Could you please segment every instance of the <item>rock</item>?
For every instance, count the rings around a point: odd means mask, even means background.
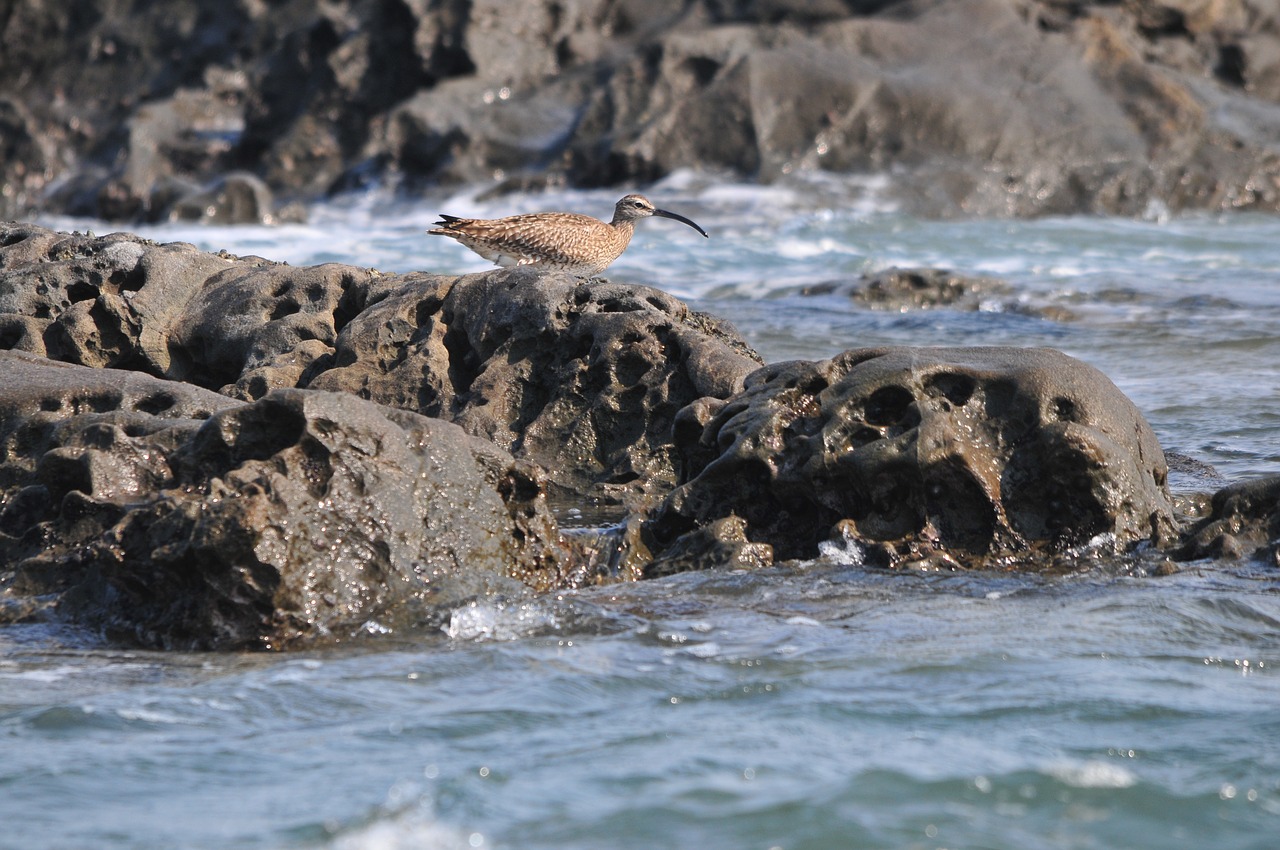
[[[231,172],[250,173],[274,195],[297,202],[377,181],[403,179],[406,191],[445,181],[533,181],[590,185],[645,181],[691,167],[770,181],[813,169],[841,173],[890,172],[895,198],[914,212],[935,215],[1139,214],[1162,209],[1280,209],[1280,34],[1265,0],[953,0],[946,2],[752,0],[534,0],[514,6],[494,0],[334,0],[328,3],[222,4],[175,0],[161,6],[102,0],[89,17],[64,4],[17,0],[0,23],[0,90],[23,93],[0,103],[0,214],[18,216],[37,209],[124,220],[206,215],[212,199],[216,216],[265,217],[261,188],[232,180],[220,206],[216,185]]]
[[[185,193],[182,185],[214,178],[231,165],[229,154],[245,128],[242,111],[243,78],[239,78],[239,87],[229,90],[216,86],[203,90],[179,89],[171,97],[142,104],[128,120],[128,137],[122,173],[99,189],[105,218],[158,221],[169,217],[175,201]],[[235,181],[235,176],[226,176],[215,182]],[[264,199],[270,203],[268,191]]]
[[[798,294],[810,296],[841,295],[868,309],[901,312],[941,308],[962,311],[986,311],[1025,315],[1058,322],[1072,321],[1077,317],[1071,310],[1058,304],[1036,304],[1018,295],[1008,282],[995,278],[961,274],[947,269],[927,268],[890,268],[879,272],[867,273],[852,281],[833,280],[806,286]]]
[[[58,233],[32,224],[0,223],[0,341],[8,348],[17,348],[50,358],[89,366],[137,368],[157,375],[171,375],[170,328],[209,278],[228,269],[252,265],[235,258],[205,253],[186,243],[160,245],[125,232],[102,236]]]
[[[271,191],[262,180],[250,173],[234,172],[216,180],[210,185],[184,195],[169,207],[168,217],[173,220],[187,220],[210,224],[273,224],[277,221]]]
[[[616,503],[666,491],[677,476],[669,431],[678,410],[698,398],[731,396],[761,361],[728,325],[695,312],[668,294],[642,286],[584,283],[566,275],[511,269],[454,278],[425,275],[406,275],[400,288],[353,319],[339,334],[331,367],[315,371],[305,384],[314,388],[351,392],[377,402],[445,418],[546,469],[551,481],[559,491]]]
[[[830,282],[806,287],[801,294],[810,295],[841,294],[866,307],[900,312],[938,307],[974,311],[996,298],[1008,298],[1013,288],[1006,282],[993,278],[962,275],[946,269],[918,268],[891,268],[880,272],[864,274],[859,280],[848,283]]]
[[[767,543],[752,543],[747,536],[747,522],[733,514],[713,521],[681,536],[657,558],[647,561],[640,570],[643,578],[655,578],[682,572],[706,569],[759,569],[773,564],[773,548]]]
[[[815,558],[823,541],[856,541],[870,560],[897,566],[942,558],[945,563],[985,567],[1035,564],[1040,557],[1091,544],[1121,549],[1143,540],[1168,543],[1175,529],[1163,452],[1141,414],[1105,377],[1087,365],[1050,349],[885,348],[852,350],[828,361],[774,364],[751,374],[742,393],[723,402],[700,403],[681,412],[674,435],[685,462],[683,480],[645,525],[646,541],[657,559],[716,521],[735,516],[746,522],[745,540],[771,546],[778,558]]]
[[[125,233],[102,237],[60,234],[30,225],[0,225],[0,343],[37,354],[94,367],[132,368],[251,401],[274,389],[298,387],[350,392],[381,404],[454,421],[516,455],[546,468],[556,491],[617,502],[665,491],[676,480],[669,433],[676,411],[700,397],[726,398],[761,361],[730,326],[652,288],[582,282],[573,278],[519,268],[459,277],[423,274],[389,275],[339,264],[305,267],[199,252],[189,245],[158,245]]]
[[[54,596],[58,618],[102,630],[114,638],[156,647],[277,648],[361,634],[438,624],[442,609],[478,594],[571,586],[586,579],[546,509],[537,472],[448,423],[382,408],[349,395],[296,390],[275,391],[255,403],[241,403],[193,388],[123,372],[63,366],[12,352],[0,356],[11,382],[0,411],[6,450],[0,469],[0,543],[7,555],[0,579],[12,596]]]
[[[338,331],[373,298],[396,285],[396,278],[341,264],[297,268],[259,258],[205,253],[186,243],[158,244],[124,232],[102,236],[57,233],[32,224],[0,224],[0,344],[51,358],[89,366],[138,369],[154,375],[191,382],[243,398],[256,398],[272,387],[295,386],[304,368],[321,355],[331,354]],[[276,367],[291,377],[263,377]]]
[[[644,511],[661,501],[643,525],[634,521],[604,575],[633,579],[717,562],[752,568],[779,558],[813,557],[824,543],[889,564],[1022,565],[1087,544],[1123,548],[1142,540],[1167,543],[1174,523],[1164,456],[1139,412],[1097,371],[1054,351],[1004,349],[859,349],[825,362],[766,366],[729,326],[649,287],[593,282],[521,268],[458,277],[426,274],[388,275],[338,264],[299,268],[260,259],[204,254],[187,245],[157,245],[123,232],[105,237],[58,233],[28,225],[0,226],[0,343],[100,369],[125,367],[280,410],[293,389],[359,396],[402,431],[401,415],[420,414],[455,423],[512,463],[532,463],[519,492]],[[190,436],[177,425],[165,426],[165,447],[132,445],[128,428],[105,442],[129,448],[88,464],[75,437],[42,451],[43,490],[16,489],[4,508],[11,526],[69,497],[102,527],[124,521],[117,504],[70,494],[103,491],[115,479],[134,498],[171,479],[197,491],[208,485],[162,466]],[[893,270],[854,285],[850,297],[895,307],[968,304],[999,285],[938,270]],[[580,565],[530,583],[556,585],[596,569]],[[134,424],[148,441],[156,427]],[[1195,506],[1185,498],[1176,509],[1186,515]]]
[[[1229,485],[1217,491],[1212,497],[1209,515],[1188,529],[1176,554],[1179,559],[1186,560],[1205,558],[1260,558],[1280,566],[1280,548],[1276,545],[1280,536],[1280,475],[1265,478]]]
[[[0,562],[7,569],[56,547],[63,551],[91,540],[122,515],[132,501],[159,498],[156,490],[167,476],[162,457],[186,434],[217,412],[239,406],[239,402],[193,386],[161,380],[135,372],[86,368],[55,362],[20,351],[0,351],[0,367],[5,375],[4,391],[0,396],[0,536]],[[42,587],[62,587],[64,574],[57,572],[43,581]]]
[[[303,370],[315,360],[332,352],[339,331],[363,310],[373,292],[384,292],[395,287],[398,279],[336,262],[312,267],[296,267],[259,260],[255,262],[242,261],[207,279],[165,330],[172,359],[165,376],[190,381],[243,398],[257,398],[271,388],[296,386]]]
[[[539,172],[557,163],[580,118],[583,90],[591,80],[580,75],[559,85],[520,91],[475,78],[447,81],[413,96],[390,112],[383,143],[401,175],[429,176],[431,182],[484,183],[521,171]]]
[[[893,172],[892,192],[909,210],[926,215],[966,214],[1023,216],[1088,212],[1133,215],[1156,209],[1276,207],[1280,204],[1280,160],[1263,140],[1275,135],[1280,112],[1240,98],[1240,84],[1216,72],[1221,84],[1205,83],[1210,68],[1251,67],[1243,43],[1270,67],[1268,47],[1280,41],[1258,18],[1243,35],[1190,58],[1151,46],[1152,35],[1136,23],[1133,12],[1087,2],[1046,9],[1055,26],[1002,0],[899,5],[882,15],[819,20],[807,27],[733,24],[662,32],[649,51],[622,63],[590,105],[570,146],[573,173],[588,183],[654,179],[680,166],[727,170],[776,180],[801,171]]]
[[[54,176],[54,159],[53,144],[41,131],[29,109],[20,101],[8,96],[0,96],[0,220],[17,217],[26,211],[36,207],[45,188]]]

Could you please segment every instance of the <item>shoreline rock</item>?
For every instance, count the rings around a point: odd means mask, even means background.
[[[0,126],[9,153],[0,163],[0,219],[42,211],[134,222],[186,218],[238,222],[297,219],[306,202],[379,183],[407,189],[457,184],[594,186],[645,183],[685,168],[769,182],[808,172],[893,174],[891,199],[916,214],[1028,216],[1085,213],[1140,215],[1156,210],[1280,210],[1280,33],[1264,0],[1222,3],[1193,0],[876,0],[824,4],[656,0],[534,0],[515,7],[493,0],[387,4],[365,0],[259,6],[172,0],[162,8],[107,0],[86,20],[64,5],[18,0],[0,24],[0,91]]]
[[[302,268],[118,234],[96,237],[0,223],[0,486],[0,622],[49,617],[94,628],[114,640],[159,647],[284,648],[436,625],[446,609],[481,595],[520,595],[711,568],[750,569],[823,555],[883,567],[1044,570],[1082,550],[1117,558],[1142,545],[1177,559],[1274,557],[1275,481],[1225,487],[1210,501],[1170,495],[1166,457],[1140,412],[1101,372],[1049,348],[855,348],[829,360],[765,364],[726,323],[653,289],[516,269],[462,276],[390,275],[335,264]],[[548,500],[594,512],[613,507],[620,524],[595,534],[561,533]],[[964,296],[969,290],[940,271],[920,279]],[[916,271],[905,277],[908,303],[917,300]]]
[[[374,405],[348,394],[280,389],[255,402],[240,402],[182,384],[128,373],[58,364],[14,352],[0,352],[0,365],[8,377],[0,408],[6,462],[0,465],[0,538],[6,594],[51,599],[55,616],[100,630],[113,639],[161,648],[272,648],[430,624],[443,608],[478,595],[561,589],[587,581],[586,560],[562,537],[545,506],[539,472],[452,424]]]
[[[353,393],[376,403],[450,420],[547,470],[550,481],[560,493],[618,504],[647,497],[674,484],[675,471],[667,434],[677,411],[698,397],[728,397],[762,361],[727,322],[691,310],[668,294],[646,287],[584,283],[572,277],[515,269],[460,276],[425,274],[389,275],[345,265],[294,267],[257,258],[205,254],[186,244],[157,245],[127,233],[100,237],[60,234],[32,225],[0,223],[0,345],[93,367],[132,368],[251,401],[277,388],[313,388]]]
[[[1105,536],[1111,549],[1120,552],[1143,540],[1165,547],[1177,539],[1163,451],[1138,409],[1096,369],[1051,349],[969,348],[853,349],[827,361],[772,364],[748,376],[745,391],[728,400],[684,412],[675,440],[686,461],[684,478],[645,525],[651,551],[660,552],[730,516],[745,522],[745,539],[772,546],[778,559],[814,558],[825,541],[862,546],[869,562],[899,567],[941,556],[949,565],[999,568],[1066,551]]]

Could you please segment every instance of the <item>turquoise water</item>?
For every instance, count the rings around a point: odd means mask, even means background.
[[[1274,566],[1202,561],[1157,578],[1143,555],[1101,567],[1084,557],[1069,576],[886,574],[847,563],[839,554],[756,573],[698,574],[517,603],[492,600],[458,609],[441,633],[389,635],[333,650],[282,655],[183,655],[83,649],[87,636],[38,624],[0,629],[0,844],[6,848],[925,848],[1274,848],[1280,843],[1280,573]],[[614,279],[657,285],[731,320],[768,359],[827,357],[847,347],[901,343],[1051,345],[1099,366],[1146,412],[1164,446],[1212,464],[1231,481],[1280,471],[1280,219],[1260,218],[1061,219],[1031,222],[927,222],[899,215],[876,200],[876,182],[759,189],[680,176],[648,191],[659,205],[688,215],[713,233],[710,241],[671,221],[644,222],[633,248],[610,271]],[[616,192],[478,199],[469,194],[392,205],[372,195],[327,205],[306,224],[267,229],[162,226],[145,235],[301,263],[340,261],[390,270],[477,271],[486,265],[450,241],[421,235],[438,210],[464,215],[562,208],[608,215]],[[895,265],[928,265],[1002,277],[1013,288],[976,311],[868,311],[839,296],[804,297],[801,288]]]

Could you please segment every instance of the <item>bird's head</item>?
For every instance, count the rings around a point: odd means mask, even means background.
[[[642,218],[654,216],[667,218],[679,221],[693,228],[705,237],[709,236],[701,227],[689,219],[678,214],[657,208],[647,198],[639,194],[629,194],[618,201],[615,207],[614,223],[633,222]]]

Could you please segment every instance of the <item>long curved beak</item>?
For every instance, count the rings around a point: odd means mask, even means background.
[[[665,210],[654,208],[652,215],[658,216],[679,221],[691,227],[705,237],[709,238],[709,234],[693,221],[681,215]]]

